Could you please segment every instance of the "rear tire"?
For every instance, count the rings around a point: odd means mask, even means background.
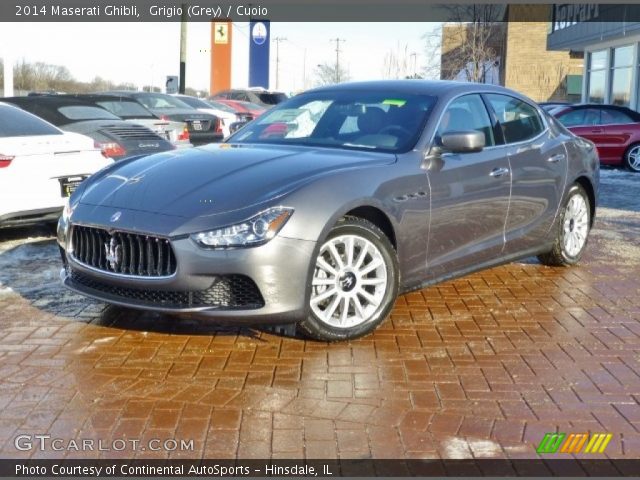
[[[322,341],[336,341],[354,339],[369,333],[385,320],[393,307],[398,291],[399,280],[397,255],[389,240],[381,230],[369,221],[355,217],[345,217],[337,222],[319,249],[308,285],[309,290],[309,314],[299,325],[300,330],[309,337]]]
[[[578,263],[586,247],[591,223],[591,213],[589,197],[583,187],[575,183],[570,189],[559,217],[557,224],[552,227],[555,231],[554,247],[548,252],[538,255],[538,259],[545,265],[554,266],[569,266]]]
[[[630,146],[625,153],[624,157],[624,161],[626,168],[636,173],[640,173],[640,143],[637,143]]]

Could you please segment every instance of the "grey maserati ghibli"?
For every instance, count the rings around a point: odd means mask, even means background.
[[[525,96],[500,87],[465,83],[412,80],[352,83],[315,89],[289,99],[237,131],[224,143],[130,159],[110,165],[83,182],[72,195],[58,225],[58,238],[64,265],[61,275],[65,287],[114,305],[235,322],[295,324],[307,336],[326,341],[351,339],[371,332],[388,316],[398,295],[439,281],[535,254],[544,265],[571,266],[581,259],[595,214],[599,175],[598,155],[593,143],[575,136]]]

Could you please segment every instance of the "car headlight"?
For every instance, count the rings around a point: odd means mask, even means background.
[[[256,246],[267,242],[275,237],[288,220],[293,212],[293,208],[275,207],[260,213],[253,217],[241,223],[209,231],[199,233],[191,235],[191,238],[202,247],[207,248],[222,248],[245,247]]]

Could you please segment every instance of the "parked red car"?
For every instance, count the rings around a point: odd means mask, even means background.
[[[596,144],[601,164],[610,165],[623,165],[635,172],[640,172],[640,113],[623,106],[595,104],[560,106],[550,111],[561,123],[575,134],[590,140]]]
[[[215,101],[226,105],[234,109],[237,115],[246,115],[247,120],[251,120],[259,116],[267,110],[259,105],[249,102],[219,98],[215,98]]]

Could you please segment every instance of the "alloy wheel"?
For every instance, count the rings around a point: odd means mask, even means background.
[[[583,196],[579,194],[575,194],[570,198],[565,211],[563,227],[563,244],[565,252],[572,257],[576,257],[582,250],[587,240],[589,225],[588,207]]]
[[[383,302],[388,287],[387,266],[380,250],[370,241],[360,236],[348,234],[331,238],[322,245],[316,261],[312,284],[310,307],[319,320],[330,326],[338,328],[351,328],[365,323],[373,317]]]
[[[629,168],[635,171],[640,172],[640,145],[636,145],[629,150],[627,154],[627,161]]]

